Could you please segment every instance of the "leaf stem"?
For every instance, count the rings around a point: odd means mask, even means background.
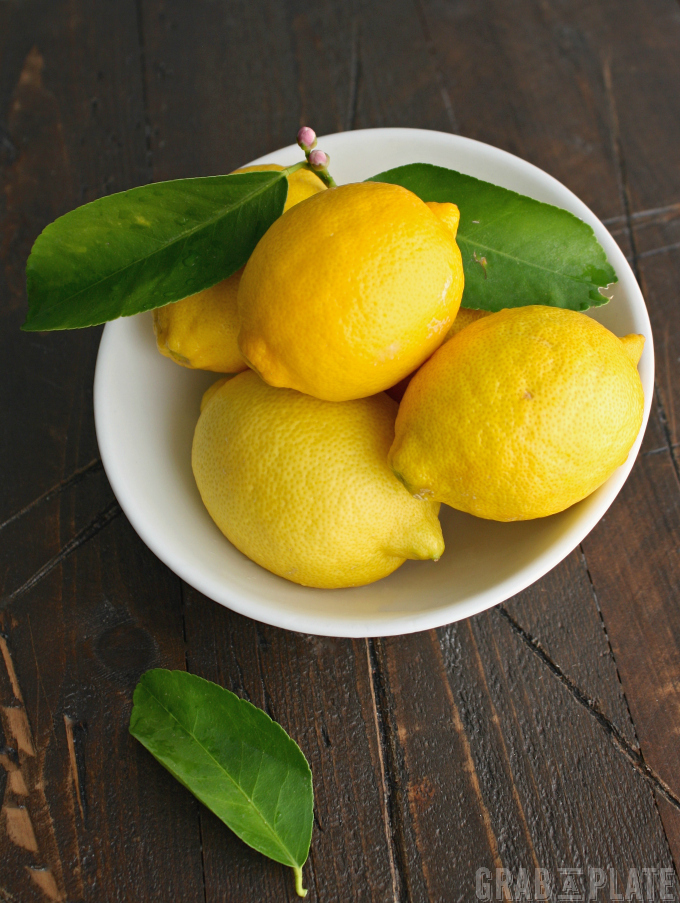
[[[293,866],[293,870],[295,875],[295,887],[297,895],[304,898],[307,894],[308,890],[303,887],[302,882],[302,868],[297,866]]]

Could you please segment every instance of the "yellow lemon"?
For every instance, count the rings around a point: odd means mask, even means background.
[[[154,326],[159,352],[185,367],[228,373],[240,372],[247,367],[239,351],[237,343],[238,326],[237,307],[237,294],[242,272],[240,271],[212,287],[154,311]],[[288,193],[284,211],[318,192],[325,190],[325,186],[315,173],[299,169],[288,178]],[[284,168],[274,163],[237,169],[236,173],[256,171],[279,171]]]
[[[463,267],[455,236],[459,215],[455,204],[426,204],[402,186],[369,182],[329,189],[286,212],[263,236],[246,266],[239,289],[238,302],[240,323],[239,348],[248,362],[269,385],[293,388],[324,400],[341,401],[373,395],[395,384],[425,361],[442,342],[459,308],[463,287]]]
[[[641,426],[644,402],[642,386],[636,367],[645,340],[640,335],[618,338],[599,323],[580,313],[543,306],[529,306],[501,311],[474,322],[442,346],[412,379],[400,406],[390,458],[392,469],[416,496],[435,499],[480,517],[503,521],[520,520],[546,516],[566,508],[593,492],[624,462]]]
[[[237,299],[238,287],[243,270],[241,269],[228,278],[207,289],[174,303],[154,310],[154,330],[159,351],[179,364],[189,368],[215,371],[221,373],[237,373],[247,368],[238,348],[237,339],[238,332]]]
[[[447,341],[457,334],[465,328],[478,320],[490,315],[490,311],[471,309],[460,307],[458,313],[446,335],[444,341]]]
[[[330,588],[364,585],[388,575],[408,559],[439,559],[444,547],[438,515],[439,504],[414,499],[387,466],[387,453],[392,442],[397,405],[385,395],[336,404],[322,401],[289,389],[270,388],[251,370],[224,382],[208,396],[195,430],[191,462],[201,497],[218,527],[239,550],[272,572],[302,585]]]
[[[489,311],[470,309],[460,307],[456,316],[443,341],[447,341],[472,323],[484,317],[489,315]],[[400,402],[413,375],[412,373],[387,390],[388,395],[398,402]]]

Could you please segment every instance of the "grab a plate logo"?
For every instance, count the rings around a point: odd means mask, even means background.
[[[625,873],[612,867],[590,867],[584,868],[560,868],[553,872],[545,868],[511,870],[506,868],[496,868],[494,872],[487,868],[479,868],[476,873],[476,900],[485,902],[516,903],[520,901],[549,903],[585,903],[589,901],[605,901],[612,903],[658,901],[662,903],[679,900],[675,890],[674,870],[670,868],[630,868]]]

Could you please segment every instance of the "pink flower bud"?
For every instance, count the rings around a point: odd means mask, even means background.
[[[297,134],[297,142],[300,147],[304,149],[308,149],[312,147],[316,141],[316,135],[313,129],[303,125],[299,130]]]
[[[313,168],[325,169],[330,161],[330,158],[327,154],[320,150],[314,150],[309,154],[308,161]]]

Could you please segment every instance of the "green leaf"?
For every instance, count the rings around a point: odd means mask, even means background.
[[[169,304],[216,284],[244,265],[264,232],[282,212],[288,192],[285,170],[178,180],[152,184],[105,197],[73,210],[46,227],[35,243],[27,264],[27,289],[29,309],[23,330],[50,330],[90,326]]]
[[[264,855],[294,869],[298,894],[304,896],[301,871],[309,852],[313,822],[313,794],[311,770],[298,745],[263,711],[218,685],[186,672],[155,669],[143,674],[135,690],[130,731],[160,763],[247,844]]]
[[[375,176],[370,180],[398,184],[412,191],[424,201],[451,202],[459,207],[461,217],[456,240],[462,253],[465,281],[463,305],[468,308],[497,311],[503,308],[538,304],[580,310],[606,303],[609,299],[599,289],[617,281],[617,277],[591,227],[570,212],[453,170],[427,164],[418,163],[395,168]]]

